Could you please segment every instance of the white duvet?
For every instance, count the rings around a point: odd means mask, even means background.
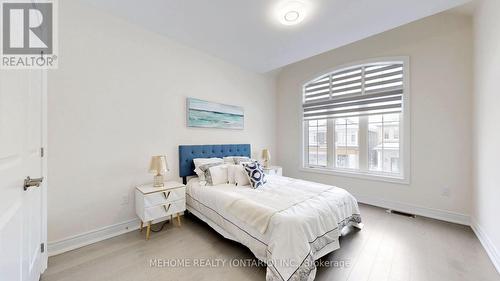
[[[264,187],[257,189],[246,187],[238,187],[228,184],[216,186],[200,186],[194,178],[188,183],[187,196],[188,208],[210,220],[209,224],[228,238],[235,240],[247,246],[260,259],[268,264],[266,280],[313,280],[316,272],[314,261],[321,256],[338,248],[338,239],[342,227],[352,222],[361,223],[358,205],[354,197],[346,191],[340,188],[307,181],[278,176],[268,176],[268,182]]]

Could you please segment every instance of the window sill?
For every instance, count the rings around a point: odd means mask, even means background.
[[[409,178],[406,178],[394,176],[383,175],[371,173],[354,172],[337,170],[333,170],[325,168],[317,167],[303,167],[298,170],[305,172],[323,174],[338,176],[354,178],[366,180],[379,181],[393,183],[409,185],[410,183]]]

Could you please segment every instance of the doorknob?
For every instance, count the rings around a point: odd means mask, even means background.
[[[39,187],[43,180],[43,177],[39,178],[32,179],[28,176],[24,181],[24,188],[25,192],[29,187]]]

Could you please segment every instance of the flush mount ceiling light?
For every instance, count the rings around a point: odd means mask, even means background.
[[[300,15],[301,14],[297,11],[288,11],[284,16],[284,20],[287,22],[295,22],[299,19]]]
[[[284,25],[294,25],[299,23],[303,21],[305,17],[306,13],[306,8],[304,3],[299,1],[289,1],[286,2],[278,8],[278,15],[280,22]]]

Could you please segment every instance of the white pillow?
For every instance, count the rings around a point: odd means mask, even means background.
[[[227,157],[223,157],[223,159],[224,163],[231,164],[235,164],[233,156],[229,156]]]
[[[228,183],[231,184],[236,184],[236,173],[240,172],[240,169],[241,165],[234,164],[230,164],[229,166],[228,164]]]
[[[250,181],[247,173],[245,169],[242,165],[234,165],[234,181],[237,186],[246,186],[250,185]]]
[[[200,166],[203,165],[211,163],[222,163],[225,161],[221,158],[194,158],[193,161],[195,167],[194,171],[198,176],[200,181],[205,181],[205,177],[204,172],[199,169]]]
[[[221,158],[218,158],[214,157],[212,158],[197,158],[193,159],[193,162],[195,166],[195,168],[197,168],[202,165],[209,163],[222,163],[225,161]]]
[[[228,165],[226,164],[222,164],[220,165],[215,166],[208,168],[208,169],[205,173],[205,177],[207,184],[212,185],[217,185],[224,184],[228,183]]]
[[[244,162],[248,162],[252,160],[248,157],[244,156],[237,156],[233,157],[233,160],[235,164],[240,164]]]
[[[250,162],[253,160],[248,157],[244,156],[226,156],[228,157],[223,157],[224,163],[231,164],[240,164],[243,162]]]
[[[228,181],[228,175],[227,171],[228,169],[228,165],[223,163],[209,163],[201,165],[196,169],[199,169],[204,175],[204,179],[205,185],[213,185],[226,184]]]

